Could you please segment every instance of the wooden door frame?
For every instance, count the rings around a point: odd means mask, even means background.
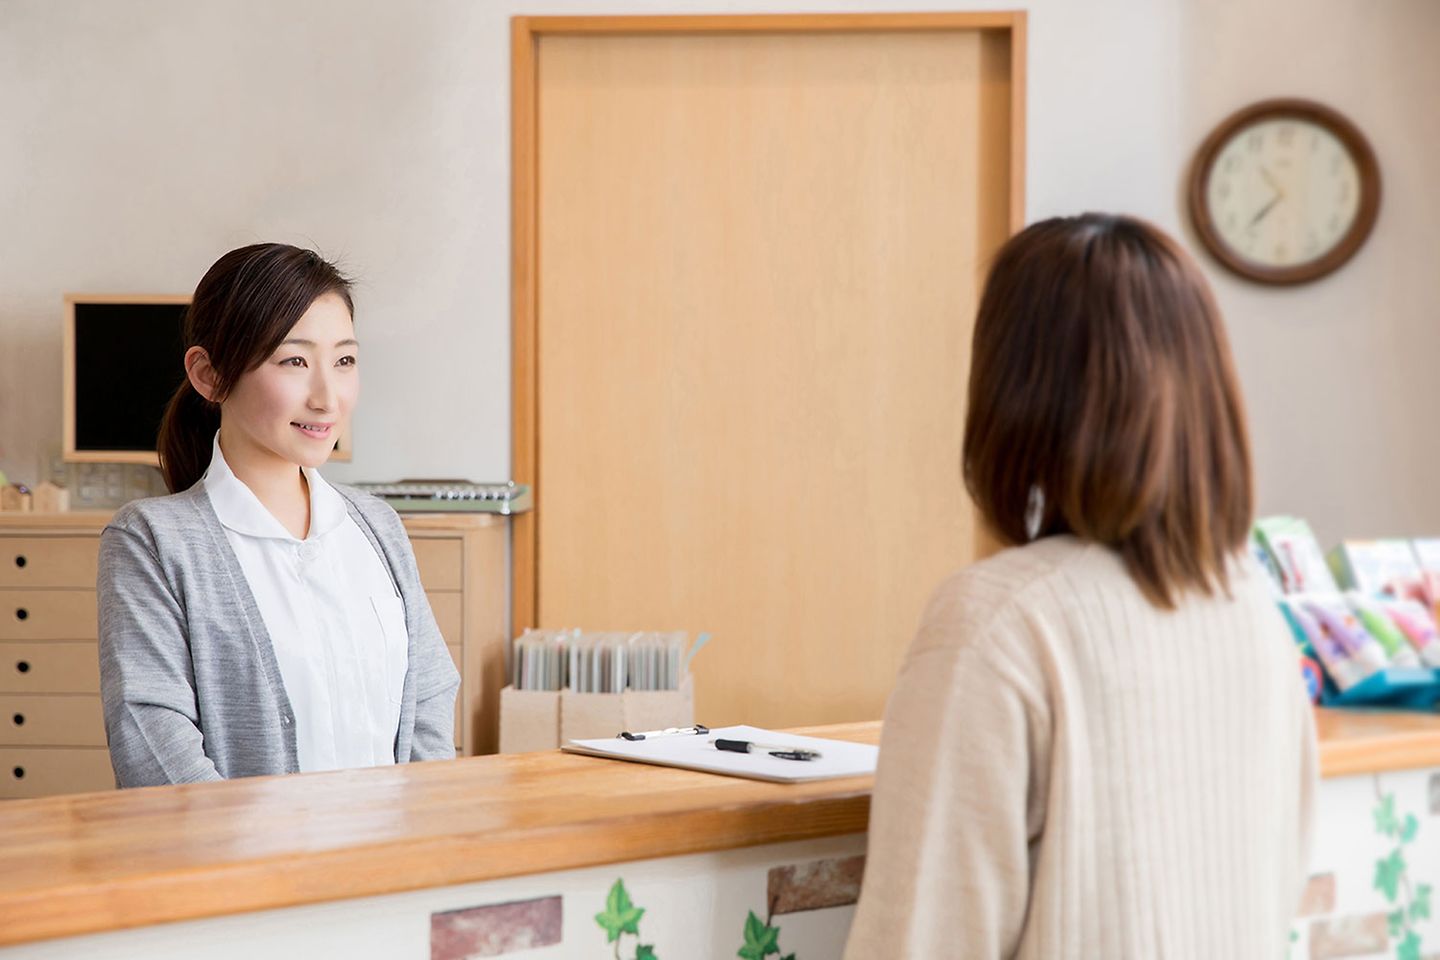
[[[534,509],[514,517],[512,524],[512,635],[536,624],[538,605],[538,548],[537,511],[543,509],[544,491],[538,488],[538,282],[539,252],[538,217],[538,44],[544,35],[600,35],[992,31],[1009,36],[1010,72],[1009,229],[1012,234],[1024,226],[1025,142],[1026,12],[1020,11],[948,13],[512,17],[511,247],[512,259],[512,478],[532,488]]]

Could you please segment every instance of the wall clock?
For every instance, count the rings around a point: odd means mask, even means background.
[[[1224,266],[1247,279],[1270,284],[1294,284],[1314,280],[1336,270],[1354,255],[1368,237],[1378,214],[1381,186],[1378,164],[1368,141],[1348,119],[1322,104],[1298,99],[1277,99],[1256,103],[1230,116],[1213,131],[1197,152],[1189,180],[1190,215],[1201,241]]]

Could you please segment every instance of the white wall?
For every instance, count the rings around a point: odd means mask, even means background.
[[[1377,153],[1384,187],[1380,215],[1370,240],[1346,267],[1324,279],[1299,289],[1267,288],[1242,282],[1205,260],[1227,318],[1251,416],[1262,512],[1290,512],[1310,518],[1325,545],[1342,538],[1440,531],[1440,303],[1440,193],[1433,186],[1440,150],[1440,3],[1424,0],[1357,3],[1350,0],[1195,0],[1184,7],[1184,137],[1193,144],[1240,105],[1271,96],[1302,96],[1333,105],[1361,128]]]
[[[787,3],[620,0],[612,4],[469,0],[275,0],[196,4],[179,0],[0,0],[0,468],[21,480],[37,473],[37,448],[59,436],[59,302],[64,291],[187,291],[225,249],[264,238],[314,244],[355,271],[365,388],[355,426],[355,461],[327,471],[342,480],[427,476],[509,476],[508,21],[511,14],[985,9],[994,3],[793,0]],[[1212,123],[1245,102],[1282,93],[1314,95],[1345,110],[1375,141],[1390,191],[1374,238],[1357,262],[1333,279],[1297,291],[1265,292],[1214,275],[1232,327],[1255,426],[1264,510],[1307,513],[1327,537],[1440,528],[1440,506],[1427,497],[1426,480],[1439,455],[1419,442],[1432,393],[1425,378],[1439,335],[1424,323],[1440,302],[1431,260],[1440,196],[1417,196],[1440,139],[1433,109],[1438,68],[1429,62],[1440,5],[1418,0],[1362,5],[1350,0],[1274,0],[1263,9],[1211,0],[1034,0],[1030,9],[1028,209],[1031,218],[1091,209],[1126,210],[1182,232],[1180,183],[1192,149]],[[1348,426],[1340,455],[1324,456],[1325,424],[1337,418]]]

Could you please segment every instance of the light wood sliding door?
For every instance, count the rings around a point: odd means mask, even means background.
[[[943,577],[976,556],[976,521],[960,480],[959,455],[973,314],[988,258],[1022,220],[1024,14],[517,19],[514,30],[514,474],[534,486],[536,509],[516,524],[514,611],[517,626],[711,631],[716,639],[695,661],[698,721],[782,726],[878,717],[930,591]]]

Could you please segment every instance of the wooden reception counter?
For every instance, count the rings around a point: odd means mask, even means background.
[[[563,871],[865,832],[872,781],[869,777],[796,785],[780,785],[555,753],[466,758],[452,762],[14,801],[0,806],[0,943],[6,945],[151,925]],[[1327,777],[1440,766],[1440,716],[1412,713],[1320,712],[1323,772]],[[809,729],[808,734],[878,743],[878,722]]]

